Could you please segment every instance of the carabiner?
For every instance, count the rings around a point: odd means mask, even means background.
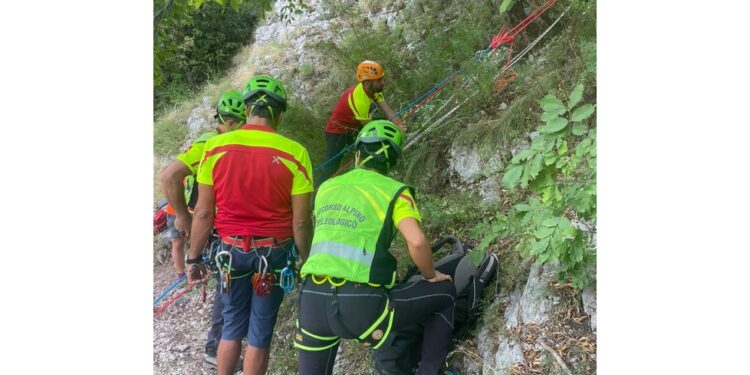
[[[294,289],[295,283],[295,272],[293,267],[286,266],[280,273],[280,285],[283,290],[287,294],[291,293]]]

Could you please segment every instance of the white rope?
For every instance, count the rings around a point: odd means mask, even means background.
[[[420,134],[410,141],[404,148],[404,150],[408,149],[412,145],[418,140],[428,133],[431,129],[445,120],[450,115],[463,105],[467,101],[479,91],[475,91],[472,95],[468,96],[465,100],[456,106],[444,115],[434,123],[432,124]]]
[[[569,10],[572,5],[571,3],[545,31],[511,60],[509,64],[502,69],[494,78],[496,79],[506,71],[509,69],[534,47],[561,19],[565,13]],[[442,122],[451,114],[463,105],[467,101],[480,91],[476,90],[462,102],[454,107],[448,112],[433,123],[431,124],[419,134],[415,135],[415,137],[408,142],[404,149],[405,150],[409,148],[417,141]],[[453,97],[453,95],[431,116],[434,118],[436,114],[440,112],[446,104],[450,102]],[[431,119],[424,123],[429,123]],[[463,86],[466,87],[466,81]]]
[[[560,20],[565,13],[569,10],[572,4],[567,7],[553,23],[538,37],[523,50],[517,55],[513,58],[508,66],[503,68],[500,73],[495,77],[497,77],[506,71],[519,60],[545,36]]]

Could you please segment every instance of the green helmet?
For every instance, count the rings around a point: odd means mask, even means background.
[[[404,136],[400,129],[393,123],[387,120],[376,120],[368,123],[361,129],[357,137],[355,146],[357,146],[361,143],[368,143],[385,142],[389,143],[398,156],[401,152]]]
[[[253,77],[248,80],[244,87],[242,95],[242,100],[246,104],[259,94],[265,94],[281,104],[281,112],[286,111],[287,105],[287,94],[280,81],[268,75],[259,75]],[[259,102],[255,102],[254,104],[259,104]]]
[[[226,117],[231,117],[243,122],[246,120],[245,107],[242,100],[242,95],[237,91],[232,90],[224,93],[219,100],[216,107],[217,112],[215,118],[219,119],[219,116]]]

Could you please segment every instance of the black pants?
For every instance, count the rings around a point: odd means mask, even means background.
[[[350,145],[353,142],[354,138],[352,134],[341,134],[327,133],[325,134],[327,146],[324,163],[315,179],[315,188],[317,189],[323,182],[331,177],[338,169],[344,154],[338,155],[345,147]]]
[[[224,322],[222,312],[224,306],[221,295],[222,295],[221,286],[220,273],[216,272],[216,278],[217,284],[212,308],[211,319],[211,325],[208,333],[207,334],[207,338],[204,350],[205,354],[215,357],[221,336],[223,323]]]
[[[448,281],[432,283],[422,280],[416,282],[401,284],[388,291],[363,284],[347,283],[336,289],[341,321],[355,335],[363,333],[382,313],[388,298],[393,302],[395,314],[391,332],[400,330],[417,322],[424,324],[423,343],[421,351],[421,363],[417,373],[436,375],[445,360],[453,326],[454,299],[456,294],[454,285]],[[308,277],[304,282],[300,295],[299,310],[299,326],[306,331],[318,336],[342,336],[332,329],[329,319],[327,306],[331,305],[333,296],[330,284],[315,285]],[[301,375],[332,374],[338,345],[319,351],[298,350],[299,368]]]

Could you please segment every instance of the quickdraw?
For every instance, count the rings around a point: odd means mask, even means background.
[[[215,257],[215,261],[220,273],[221,289],[222,293],[229,293],[231,281],[231,273],[232,255],[230,251],[222,250],[217,253]],[[228,257],[228,263],[224,264],[220,259],[224,256]]]

